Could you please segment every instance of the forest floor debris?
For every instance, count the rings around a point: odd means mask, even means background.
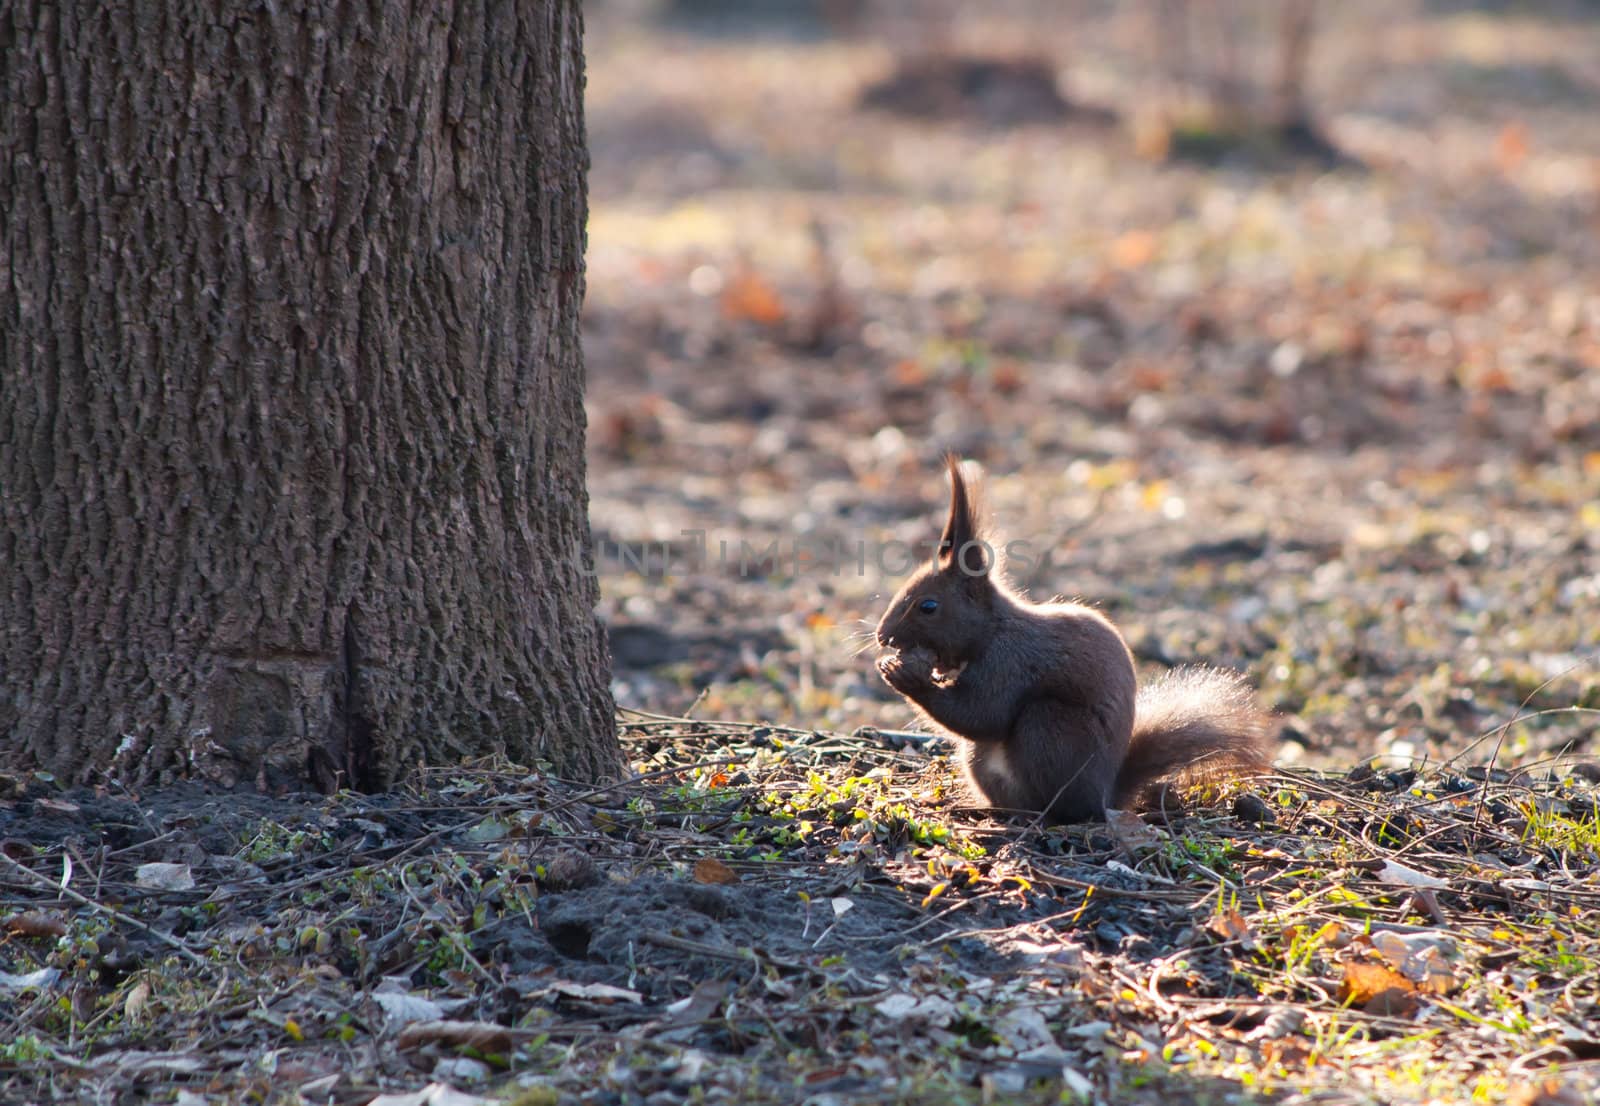
[[[719,1102],[1274,1102],[1591,1101],[1600,1090],[1600,834],[1593,765],[1553,764],[1522,773],[1454,767],[1285,773],[1159,816],[1064,828],[1003,821],[965,807],[942,742],[629,715],[622,728],[637,780],[595,789],[500,765],[432,771],[394,794],[270,799],[180,789],[137,795],[58,790],[48,779],[15,780],[0,813],[0,1099],[7,1102],[520,1103]]]

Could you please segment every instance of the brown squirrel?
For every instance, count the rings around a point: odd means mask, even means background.
[[[1007,585],[981,527],[977,501],[954,454],[946,457],[952,486],[949,515],[936,558],[903,585],[876,627],[876,641],[887,651],[876,664],[885,681],[940,726],[964,740],[961,755],[971,787],[993,807],[1044,814],[1054,822],[1103,819],[1106,808],[1137,809],[1155,805],[1166,787],[1216,780],[1268,769],[1268,718],[1255,707],[1249,690],[1238,673],[1203,667],[1179,668],[1138,689],[1131,652],[1114,625],[1097,611],[1075,602],[1033,603]]]

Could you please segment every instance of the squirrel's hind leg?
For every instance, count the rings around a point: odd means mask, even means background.
[[[1055,700],[1040,700],[1022,709],[1006,741],[971,743],[963,758],[972,789],[993,807],[1014,812],[1044,812],[1051,822],[1078,822],[1102,819],[1111,797],[1126,743],[1116,739],[1113,725],[1088,708],[1064,704]]]

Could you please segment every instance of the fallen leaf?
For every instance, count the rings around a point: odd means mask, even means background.
[[[382,1009],[388,1021],[400,1025],[423,1021],[435,1021],[443,1019],[445,1011],[440,1004],[428,998],[407,993],[377,992],[371,995],[372,1000]]]
[[[1386,859],[1376,877],[1382,882],[1417,888],[1444,889],[1449,887],[1448,881],[1423,873]]]
[[[141,864],[136,870],[136,885],[157,890],[176,891],[189,890],[195,888],[195,882],[189,865],[157,862]]]
[[[1305,1011],[1291,1007],[1276,1007],[1270,1011],[1259,1026],[1247,1033],[1244,1039],[1248,1041],[1276,1041],[1299,1033],[1305,1019]]]
[[[1124,233],[1114,240],[1109,251],[1110,262],[1117,268],[1126,270],[1142,268],[1156,256],[1160,241],[1153,232],[1142,230],[1133,230]]]
[[[874,1008],[880,1015],[895,1020],[912,1019],[936,1026],[947,1025],[958,1014],[955,1006],[947,1000],[937,996],[930,996],[919,999],[912,995],[904,993],[896,993],[888,996],[876,1003]]]
[[[1593,1100],[1578,1088],[1567,1084],[1558,1076],[1551,1076],[1536,1084],[1516,1086],[1509,1089],[1504,1100],[1507,1106],[1590,1106]]]
[[[1163,835],[1161,831],[1145,822],[1138,814],[1132,811],[1108,809],[1106,813],[1106,826],[1125,850],[1135,850],[1153,847],[1161,842]]]
[[[1419,1004],[1415,985],[1403,975],[1386,966],[1359,961],[1349,961],[1344,964],[1344,975],[1336,998],[1343,1004],[1356,1007],[1376,1016],[1409,1017],[1417,1011]]]
[[[401,1030],[396,1040],[396,1048],[401,1051],[410,1051],[429,1045],[439,1045],[455,1049],[469,1048],[481,1053],[507,1054],[512,1046],[513,1038],[506,1028],[495,1023],[474,1021],[442,1020],[414,1023]]]
[[[474,1058],[457,1056],[443,1058],[436,1063],[431,1073],[432,1077],[443,1082],[468,1083],[483,1083],[493,1074],[493,1069],[487,1064]]]
[[[548,990],[567,997],[600,1002],[622,1001],[634,1004],[642,1004],[643,998],[638,991],[601,983],[581,983],[566,981],[555,981]]]
[[[913,995],[902,993],[896,993],[888,996],[878,1002],[873,1008],[882,1016],[897,1020],[906,1017],[917,1006],[917,1000]]]
[[[118,1079],[134,1080],[151,1075],[175,1076],[180,1075],[192,1075],[207,1067],[208,1061],[195,1054],[187,1052],[155,1052],[133,1049],[123,1050],[111,1049],[94,1057],[88,1065],[95,1069],[112,1068]]]
[[[510,832],[510,826],[505,822],[492,816],[485,818],[468,830],[465,836],[468,841],[474,843],[486,843],[500,840],[508,836]]]
[[[1257,946],[1249,924],[1237,910],[1231,909],[1214,915],[1208,922],[1208,928],[1224,940],[1238,942],[1246,951],[1254,951]]]
[[[721,297],[721,310],[726,318],[736,321],[746,320],[769,326],[783,322],[788,314],[781,297],[773,286],[753,270],[745,269],[737,274],[730,280]]]
[[[916,359],[903,359],[895,364],[892,368],[890,374],[895,385],[904,388],[920,388],[927,383],[928,374],[926,368]]]
[[[1262,1059],[1269,1065],[1283,1068],[1291,1071],[1304,1069],[1312,1054],[1312,1050],[1307,1042],[1299,1038],[1288,1037],[1268,1039],[1262,1042],[1261,1049]]]
[[[65,920],[41,911],[29,911],[8,916],[1,925],[6,933],[16,936],[29,937],[61,938],[67,934],[68,928]]]
[[[1528,126],[1520,120],[1514,120],[1504,125],[1496,139],[1494,157],[1497,167],[1504,173],[1512,173],[1526,161],[1530,151]]]
[[[24,974],[13,974],[0,969],[0,992],[11,991],[45,990],[60,978],[60,969],[46,967]]]
[[[668,1005],[664,1010],[669,1016],[666,1020],[667,1026],[692,1026],[715,1017],[732,991],[732,986],[725,981],[709,980],[697,985],[691,994]]]
[[[367,1106],[487,1106],[499,1100],[462,1093],[444,1083],[432,1083],[417,1091],[398,1094],[382,1094],[368,1101]]]
[[[1350,937],[1337,922],[1326,922],[1313,933],[1307,933],[1305,927],[1296,925],[1288,927],[1284,930],[1283,937],[1285,944],[1305,940],[1320,946],[1324,946],[1336,949],[1342,949],[1350,944]]]
[[[993,1027],[994,1033],[1019,1052],[1035,1048],[1054,1045],[1054,1037],[1044,1016],[1038,1009],[1027,1006],[1019,1006],[996,1017]]]
[[[124,1014],[128,1019],[137,1021],[143,1014],[150,998],[151,989],[147,981],[142,980],[129,991],[124,1001]]]
[[[1386,931],[1377,931],[1370,935],[1370,942],[1388,964],[1416,985],[1419,991],[1427,994],[1446,995],[1456,988],[1456,980],[1447,956],[1456,952],[1456,944],[1448,935],[1423,933],[1403,934]]]
[[[697,861],[693,868],[693,878],[697,883],[708,884],[737,884],[741,879],[734,870],[721,860],[708,857]]]

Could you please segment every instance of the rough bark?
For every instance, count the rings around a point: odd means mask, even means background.
[[[593,613],[597,587],[577,552],[588,548],[579,318],[585,209],[581,29],[577,0],[380,3],[5,0],[0,14],[0,759],[81,780],[101,771],[139,782],[190,774],[269,785],[385,787],[414,765],[495,752],[577,776],[604,775],[618,765],[603,634]]]

